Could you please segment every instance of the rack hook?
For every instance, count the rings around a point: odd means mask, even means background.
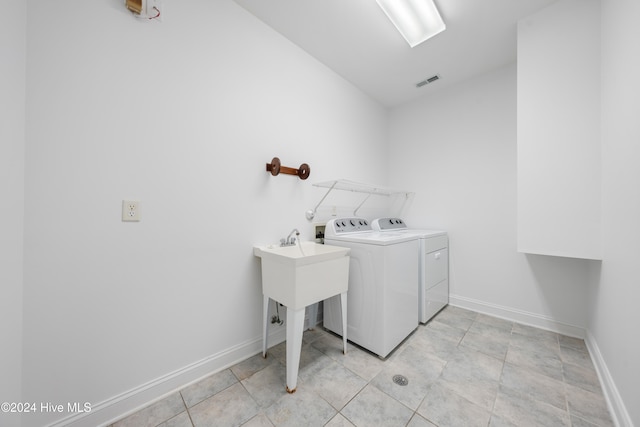
[[[309,177],[310,173],[310,168],[308,164],[304,163],[297,169],[288,167],[282,166],[279,158],[278,157],[274,157],[271,162],[266,164],[266,171],[271,173],[273,177],[276,176],[280,174],[280,173],[298,176],[300,179],[305,180]]]

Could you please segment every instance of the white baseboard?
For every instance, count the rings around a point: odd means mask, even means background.
[[[547,330],[569,336],[584,339],[585,335],[585,328],[560,322],[548,316],[538,314],[512,308],[456,295],[450,295],[450,304],[456,306],[496,317],[515,322]]]
[[[228,368],[262,351],[262,338],[260,337],[240,344],[220,352],[116,396],[92,406],[91,411],[66,417],[51,424],[46,427],[85,427],[106,426],[135,412],[205,377]],[[269,348],[286,340],[286,331],[283,327],[269,335]]]
[[[593,335],[587,330],[585,341],[598,375],[603,391],[605,397],[615,426],[620,427],[633,427],[634,425],[604,360]]]

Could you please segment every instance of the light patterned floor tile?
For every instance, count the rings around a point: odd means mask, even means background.
[[[451,336],[445,331],[426,326],[423,326],[417,330],[410,342],[412,346],[419,347],[426,353],[428,353],[438,357],[443,360],[448,360],[457,349],[458,344],[464,338],[464,333],[462,333],[458,336]],[[458,329],[442,324],[438,324],[443,328],[450,330],[459,331]]]
[[[445,383],[441,382],[437,382],[431,385],[423,402],[417,411],[421,416],[440,427],[456,427],[460,426],[471,427],[478,427],[487,426],[492,412],[466,399],[447,387]]]
[[[437,316],[428,323],[423,328],[426,334],[435,338],[440,338],[453,341],[457,344],[462,340],[466,331],[459,328],[454,327],[447,324],[439,321],[440,318]]]
[[[475,322],[484,324],[492,326],[506,331],[510,334],[513,328],[514,322],[487,315],[479,313],[475,318]]]
[[[613,426],[606,402],[603,395],[594,393],[568,384],[566,385],[567,395],[567,399],[570,413],[584,420],[602,427]]]
[[[439,427],[434,424],[430,422],[418,414],[416,413],[411,419],[409,423],[408,422],[407,427]]]
[[[447,362],[422,351],[420,347],[409,346],[395,359],[386,365],[384,369],[371,381],[371,384],[408,407],[413,410],[416,410],[424,398],[431,384],[439,377],[443,370]],[[409,380],[406,385],[399,385],[393,382],[394,375],[402,375]]]
[[[503,420],[516,425],[527,426],[566,427],[570,427],[570,420],[567,411],[559,409],[551,405],[531,399],[526,398],[516,394],[506,393],[501,389],[498,393],[493,411],[496,416]]]
[[[265,413],[259,413],[259,414],[255,416],[245,423],[243,425],[242,423],[242,427],[274,427],[270,420],[268,418]]]
[[[571,337],[563,335],[559,335],[559,343],[560,347],[571,348],[580,351],[584,352],[588,352],[586,345],[584,340],[580,338]]]
[[[557,333],[534,327],[518,323],[514,323],[512,331],[515,334],[519,334],[527,336],[539,340],[553,343],[558,344],[559,336]]]
[[[366,427],[370,426],[389,427],[403,426],[407,424],[413,415],[413,411],[408,408],[384,393],[372,385],[367,385],[341,412],[351,423],[358,427]]]
[[[568,384],[590,391],[597,394],[602,394],[602,391],[598,377],[595,369],[588,369],[583,367],[565,363],[563,365],[564,381]]]
[[[560,347],[556,339],[545,334],[539,336],[523,334],[515,331],[517,323],[514,327],[514,330],[511,335],[510,346],[519,348],[538,355],[548,357],[556,357],[560,360]]]
[[[265,408],[273,404],[282,396],[287,394],[286,389],[286,368],[278,362],[270,365],[246,379],[242,381],[242,384],[254,399],[261,407]]]
[[[338,413],[324,426],[327,427],[355,427],[352,423],[347,420],[344,416],[339,413]]]
[[[273,363],[278,361],[273,357],[263,357],[262,352],[254,356],[237,364],[230,368],[234,375],[241,381],[249,377],[255,373],[263,369]]]
[[[186,410],[185,405],[180,394],[176,392],[161,400],[113,424],[113,427],[154,427],[172,418]]]
[[[436,317],[439,317],[440,315],[445,313],[467,318],[472,320],[476,319],[478,314],[477,312],[449,304],[445,308],[440,311]]]
[[[332,361],[332,364],[319,371],[312,377],[305,381],[304,386],[312,390],[334,407],[335,409],[340,410],[358,393],[362,390],[367,383],[366,381],[337,362]]]
[[[191,407],[207,398],[212,396],[221,391],[238,382],[238,380],[229,369],[225,370],[205,378],[200,381],[189,386],[181,390],[181,393],[187,407]]]
[[[495,414],[494,413],[491,417],[489,424],[489,427],[521,427],[516,424],[506,420],[500,417]]]
[[[567,363],[575,365],[591,370],[595,369],[589,353],[572,348],[568,347],[562,347],[560,351],[563,363]]]
[[[544,375],[532,370],[505,363],[502,374],[501,381],[501,389],[506,389],[511,393],[516,393],[526,397],[547,403],[563,410],[567,410],[565,388],[563,382]]]
[[[385,362],[376,356],[357,347],[352,345],[348,346],[347,354],[343,354],[342,349],[342,339],[331,335],[331,336],[320,338],[311,345],[324,353],[335,361],[367,381],[369,381],[373,378],[383,369]]]
[[[486,335],[474,332],[470,329],[466,334],[460,343],[460,346],[469,348],[498,359],[504,360],[506,356],[509,345],[509,339],[502,338],[495,335]]]
[[[306,380],[315,376],[320,371],[334,363],[334,360],[312,346],[310,345],[306,345],[302,348],[298,374],[300,379]]]
[[[299,387],[295,393],[283,396],[267,409],[264,411],[275,427],[296,427],[303,426],[312,427],[316,426],[320,427],[323,426],[336,415],[337,411],[330,405],[307,387]]]
[[[166,421],[157,427],[192,427],[193,425],[190,417],[187,411],[186,411]]]
[[[563,380],[562,366],[562,362],[559,356],[547,350],[536,351],[535,348],[524,349],[510,344],[505,360],[508,363],[537,371],[552,378],[559,380]]]
[[[452,356],[442,373],[441,379],[445,382],[445,385],[460,395],[486,409],[490,410],[493,406],[498,388],[503,362],[497,359],[478,352],[473,350],[467,350],[460,347],[457,353]]]
[[[436,318],[438,322],[443,323],[449,326],[454,327],[466,332],[473,323],[474,319],[457,313],[457,310],[446,310],[441,311]]]
[[[578,417],[572,415],[571,417],[572,427],[598,427],[597,425],[589,422]]]
[[[209,398],[189,409],[190,414],[195,427],[215,427],[238,426],[248,421],[258,414],[260,410],[259,406],[240,383],[237,383]]]

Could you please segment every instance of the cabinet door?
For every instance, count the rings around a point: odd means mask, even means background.
[[[600,89],[600,2],[596,0],[562,0],[518,22],[517,71],[517,246],[518,252],[590,259],[601,259],[601,202]]]

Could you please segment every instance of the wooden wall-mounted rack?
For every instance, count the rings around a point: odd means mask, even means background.
[[[305,180],[309,177],[310,173],[310,168],[308,164],[304,163],[297,169],[288,167],[282,166],[279,158],[278,157],[274,157],[271,162],[266,164],[266,171],[271,173],[274,177],[281,173],[285,174],[294,175],[298,176],[300,179]]]

